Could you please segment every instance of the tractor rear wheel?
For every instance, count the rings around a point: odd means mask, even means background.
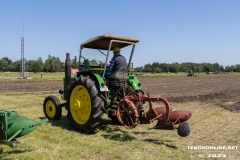
[[[61,118],[62,113],[62,109],[61,104],[58,98],[54,96],[49,96],[45,98],[43,105],[43,110],[46,117],[51,120],[57,120]]]
[[[98,125],[99,125],[102,119],[103,112],[104,102],[100,95],[101,94],[99,90],[98,90],[94,80],[89,77],[83,76],[82,75],[79,79],[72,84],[71,85],[68,98],[68,116],[67,116],[71,123],[74,128],[80,131],[82,131],[86,133],[93,133]]]

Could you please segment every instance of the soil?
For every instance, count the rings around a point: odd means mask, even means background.
[[[219,74],[215,75],[205,75],[192,77],[182,76],[173,76],[153,77],[149,77],[139,76],[139,79],[142,85],[143,90],[145,93],[150,92],[150,96],[156,97],[160,96],[166,98],[169,102],[173,102],[180,103],[191,101],[211,102],[216,104],[220,106],[233,112],[240,112],[240,75],[230,74]],[[36,81],[32,80],[20,81],[16,82],[15,80],[10,82],[0,82],[0,92],[9,91],[22,91],[20,92],[29,91],[57,91],[63,88],[62,80],[48,80]]]
[[[211,102],[216,104],[220,106],[233,112],[240,112],[240,75],[230,74],[219,74],[215,75],[207,75],[190,77],[186,76],[176,77],[177,76],[171,77],[141,77],[139,78],[145,92],[150,92],[150,95],[156,96],[160,96],[166,98],[169,102],[173,102],[180,103],[191,101]]]

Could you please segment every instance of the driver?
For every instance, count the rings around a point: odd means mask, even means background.
[[[107,77],[113,73],[117,70],[121,68],[124,69],[128,68],[127,67],[126,58],[120,54],[120,49],[117,47],[116,46],[113,50],[113,57],[110,62],[110,64],[106,69],[105,76]]]

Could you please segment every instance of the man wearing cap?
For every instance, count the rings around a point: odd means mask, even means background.
[[[111,59],[109,67],[107,67],[105,74],[105,76],[109,76],[110,75],[120,68],[124,69],[123,68],[127,69],[125,68],[127,68],[126,58],[120,54],[120,49],[117,47],[116,46],[113,50],[113,54],[114,54],[112,59]]]

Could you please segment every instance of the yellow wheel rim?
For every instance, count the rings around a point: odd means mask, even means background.
[[[71,94],[70,101],[70,109],[73,119],[79,124],[85,124],[88,120],[90,116],[91,112],[91,99],[87,89],[83,86],[81,85],[77,85],[73,90]]]
[[[56,112],[56,108],[55,104],[51,101],[49,100],[46,104],[46,112],[49,117],[53,118],[55,116]]]

